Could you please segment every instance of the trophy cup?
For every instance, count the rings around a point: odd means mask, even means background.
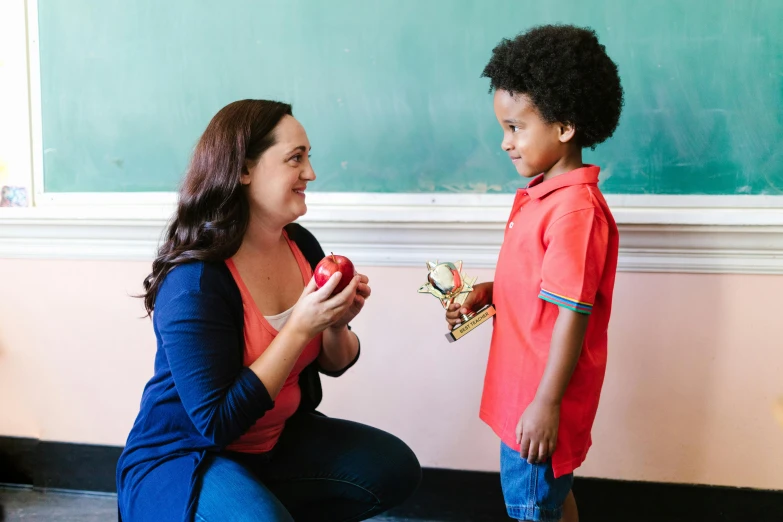
[[[447,262],[443,263],[427,261],[426,265],[428,270],[427,283],[418,288],[418,293],[429,293],[439,299],[444,309],[448,308],[453,302],[462,305],[471,291],[477,278],[471,278],[462,273],[462,260],[455,263]],[[445,335],[449,342],[453,342],[459,339],[495,315],[496,311],[493,304],[489,304],[475,312],[471,311],[467,314],[461,314],[462,322]]]

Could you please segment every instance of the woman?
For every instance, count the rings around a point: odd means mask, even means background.
[[[154,375],[143,392],[140,411],[117,467],[119,509],[124,522],[149,521],[365,520],[401,502],[417,487],[421,469],[412,451],[398,439],[374,428],[322,416],[315,411],[322,396],[318,372],[337,377],[351,367],[359,356],[359,342],[348,326],[370,295],[367,276],[357,274],[344,290],[332,296],[341,275],[335,274],[320,290],[315,287],[311,270],[325,256],[315,237],[293,221],[306,213],[305,188],[316,178],[308,158],[310,147],[304,128],[293,118],[290,105],[265,100],[244,100],[227,105],[213,118],[198,143],[180,193],[178,207],[144,287],[146,311],[152,315],[157,344]]]

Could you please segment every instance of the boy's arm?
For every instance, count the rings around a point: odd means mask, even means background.
[[[554,326],[547,364],[535,397],[518,422],[516,432],[517,440],[521,445],[521,456],[532,463],[546,461],[554,452],[557,440],[561,402],[580,355],[588,323],[589,316],[560,306],[558,316]]]
[[[557,306],[558,314],[553,327],[547,364],[533,400],[521,416],[517,426],[516,435],[521,447],[521,455],[532,463],[545,461],[554,453],[557,440],[561,403],[579,358],[588,324],[588,320],[597,296],[609,249],[610,227],[602,212],[596,206],[567,212],[550,225],[544,235],[546,246],[541,272],[542,276],[539,298]]]

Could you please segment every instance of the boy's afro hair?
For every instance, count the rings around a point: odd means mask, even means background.
[[[532,28],[512,39],[503,39],[493,50],[492,56],[481,75],[491,80],[490,93],[494,90],[505,90],[513,94],[523,94],[529,96],[543,118],[549,123],[560,122],[575,125],[577,143],[583,148],[591,148],[611,137],[618,124],[623,102],[623,92],[616,64],[609,57],[593,30],[567,25],[545,25]]]

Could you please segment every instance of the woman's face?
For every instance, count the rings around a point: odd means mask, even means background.
[[[309,160],[310,144],[305,131],[301,124],[291,116],[285,116],[274,129],[276,143],[268,149],[255,162],[247,161],[247,171],[241,175],[241,183],[246,186],[252,216],[281,226],[294,221],[306,213],[305,192],[308,182],[316,178]]]

